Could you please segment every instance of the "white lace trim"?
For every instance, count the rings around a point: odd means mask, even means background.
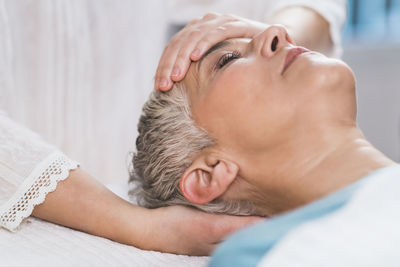
[[[24,219],[30,216],[35,206],[43,203],[47,194],[55,190],[58,182],[66,179],[69,175],[69,171],[78,168],[78,162],[73,161],[63,154],[59,152],[54,152],[39,164],[35,168],[24,182],[20,186],[10,199],[0,207],[0,225],[12,231],[15,231],[22,221]]]

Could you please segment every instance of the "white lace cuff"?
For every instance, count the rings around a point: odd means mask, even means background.
[[[15,231],[22,221],[24,219],[30,216],[35,206],[43,203],[47,194],[55,190],[58,182],[66,179],[69,175],[69,171],[78,168],[78,162],[73,161],[63,154],[59,152],[54,152],[45,159],[39,164],[35,168],[19,187],[9,200],[0,207],[0,226]]]

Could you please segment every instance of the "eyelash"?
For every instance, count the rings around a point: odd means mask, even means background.
[[[241,57],[241,56],[240,52],[236,51],[235,51],[224,54],[220,59],[219,59],[216,65],[216,69],[221,69],[231,61],[237,59]]]

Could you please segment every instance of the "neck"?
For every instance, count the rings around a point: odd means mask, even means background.
[[[356,126],[348,127],[327,131],[323,133],[319,132],[312,136],[308,133],[307,138],[280,147],[275,151],[271,151],[253,160],[254,165],[250,168],[257,171],[253,177],[257,184],[257,189],[253,189],[253,198],[261,213],[267,215],[272,215],[298,207],[325,196],[360,179],[372,171],[394,164],[393,162],[370,144]]]

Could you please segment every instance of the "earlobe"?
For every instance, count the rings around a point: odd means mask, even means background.
[[[203,204],[208,203],[225,193],[231,183],[233,182],[237,175],[239,169],[236,164],[227,160],[214,158],[210,155],[202,155],[197,158],[181,177],[179,186],[184,197],[191,202],[197,204]]]

